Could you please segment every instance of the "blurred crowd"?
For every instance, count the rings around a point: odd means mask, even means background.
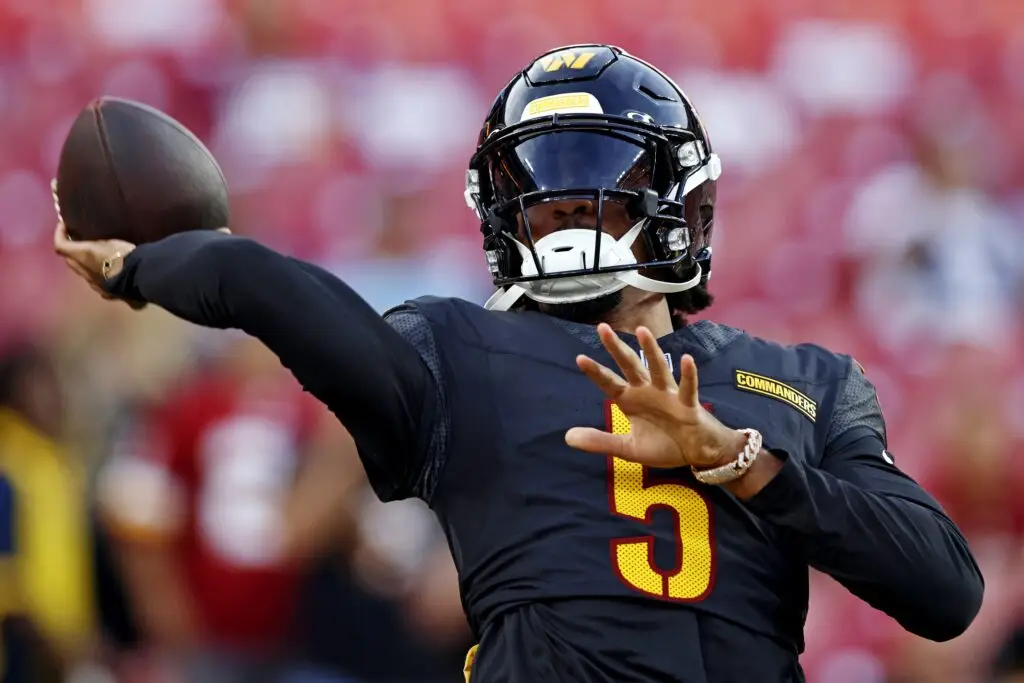
[[[420,294],[454,295],[481,302],[491,293],[477,226],[462,197],[465,167],[488,104],[509,77],[543,49],[578,42],[612,42],[662,67],[695,99],[722,160],[711,318],[782,342],[813,341],[858,358],[879,391],[897,464],[933,491],[968,536],[988,582],[982,615],[964,637],[938,646],[913,637],[821,575],[813,575],[805,669],[810,683],[1007,683],[1024,679],[1024,320],[1024,3],[1017,0],[576,0],[499,3],[461,0],[0,0],[0,566],[3,675],[6,682],[437,683],[461,680],[461,659],[470,642],[445,541],[427,511],[415,501],[382,505],[370,495],[349,438],[261,347],[232,333],[196,329],[151,308],[138,313],[94,297],[49,251],[54,217],[48,186],[64,135],[79,109],[98,94],[130,97],[168,111],[208,142],[230,180],[233,230],[335,271],[380,310]]]

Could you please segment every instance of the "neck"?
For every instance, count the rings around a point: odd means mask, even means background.
[[[648,292],[630,287],[624,290],[622,302],[605,317],[604,321],[616,331],[634,335],[639,326],[647,327],[656,339],[674,332],[670,310],[664,295]]]

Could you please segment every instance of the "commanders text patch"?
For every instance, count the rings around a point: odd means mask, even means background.
[[[741,370],[736,370],[736,387],[742,390],[767,396],[791,405],[814,422],[816,418],[817,404],[807,396],[790,386],[773,379]]]

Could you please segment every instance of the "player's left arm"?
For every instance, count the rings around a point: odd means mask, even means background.
[[[983,577],[961,532],[937,503],[913,479],[899,470],[886,449],[885,428],[875,391],[856,364],[851,362],[831,423],[820,468],[802,465],[798,460],[776,452],[763,462],[768,477],[757,487],[758,473],[749,472],[756,490],[738,491],[749,509],[784,532],[801,547],[811,566],[832,576],[860,598],[896,619],[906,630],[935,641],[949,640],[965,632],[979,611],[984,588]]]

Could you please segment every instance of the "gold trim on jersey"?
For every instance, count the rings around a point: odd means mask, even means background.
[[[471,675],[472,666],[478,651],[479,644],[476,644],[471,647],[467,653],[465,660],[463,671],[465,683],[469,683]]]

